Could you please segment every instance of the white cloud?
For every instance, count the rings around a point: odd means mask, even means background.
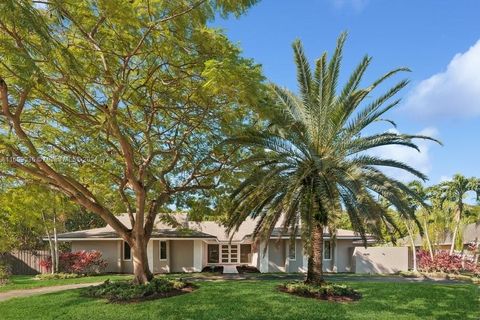
[[[428,140],[416,140],[415,142],[419,148],[420,152],[414,149],[408,147],[395,145],[384,146],[376,148],[371,151],[371,154],[386,159],[390,159],[402,162],[427,175],[429,174],[432,168],[431,159],[429,152],[433,143]],[[393,168],[379,167],[382,171],[391,177],[406,182],[419,179],[417,177],[403,170]],[[416,134],[438,138],[439,134],[438,130],[433,127],[427,127]],[[398,133],[398,130],[390,130],[390,131]]]
[[[480,40],[465,52],[456,54],[448,65],[446,71],[438,73],[427,79],[422,81],[412,90],[407,98],[405,108],[414,115],[426,118],[429,117],[465,117],[480,116]]]
[[[360,12],[365,8],[369,1],[370,0],[331,0],[333,4],[336,9],[342,9],[346,7],[352,7],[356,12]]]

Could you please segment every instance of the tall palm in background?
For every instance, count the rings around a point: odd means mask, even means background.
[[[431,258],[433,261],[434,254],[430,237],[429,230],[429,222],[431,210],[430,206],[425,204],[430,201],[430,196],[429,189],[424,187],[421,181],[416,180],[409,183],[408,187],[415,192],[417,196],[422,200],[418,201],[417,199],[409,197],[410,202],[413,210],[417,213],[417,217],[420,217],[424,233],[423,232],[424,238]],[[411,242],[413,241],[413,234],[414,234],[413,230],[407,230],[408,232],[412,231]],[[413,247],[412,248],[415,253],[415,246],[412,242]],[[416,255],[414,254],[412,259],[416,259]]]
[[[452,241],[450,251],[450,256],[454,251],[460,225],[464,212],[465,205],[464,200],[467,193],[471,191],[476,192],[478,197],[480,193],[480,179],[476,178],[467,178],[460,174],[457,174],[453,176],[452,180],[446,181],[438,185],[438,192],[443,203],[449,201],[454,204],[454,229],[452,235]]]
[[[267,239],[278,221],[283,221],[283,229],[294,237],[298,233],[302,234],[309,259],[307,283],[319,284],[323,283],[323,232],[332,216],[342,212],[347,214],[355,231],[359,232],[366,244],[366,232],[381,234],[382,224],[396,225],[386,208],[376,201],[378,195],[390,202],[402,216],[417,221],[405,195],[421,200],[417,195],[401,182],[384,174],[378,167],[391,167],[404,170],[424,180],[425,176],[415,169],[401,162],[371,155],[367,152],[379,146],[398,145],[418,149],[412,138],[432,139],[428,137],[386,132],[368,135],[365,131],[372,123],[383,120],[383,115],[398,104],[400,100],[391,100],[409,81],[402,80],[373,101],[368,95],[389,77],[409,69],[401,68],[390,71],[367,87],[360,87],[362,78],[371,61],[371,57],[365,56],[353,72],[342,90],[337,90],[343,48],[346,37],[344,32],[338,39],[336,48],[329,62],[325,53],[316,62],[315,69],[312,74],[300,41],[294,41],[293,46],[299,89],[298,95],[272,84],[272,91],[278,104],[271,116],[269,129],[261,132],[249,131],[228,141],[248,148],[252,154],[242,162],[256,168],[232,195],[232,205],[228,226],[230,231],[235,231],[247,217],[257,218],[258,222],[254,234],[254,238]]]

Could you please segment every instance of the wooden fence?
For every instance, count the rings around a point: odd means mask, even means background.
[[[48,257],[50,254],[48,250],[33,250],[31,251],[24,250],[20,251],[16,251],[8,253],[0,253],[0,262],[4,264],[8,265],[12,274],[17,275],[32,275],[40,273],[46,273],[49,271],[40,265],[40,261]]]

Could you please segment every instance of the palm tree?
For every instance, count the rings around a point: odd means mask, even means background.
[[[453,180],[446,181],[438,185],[438,189],[441,194],[442,203],[448,201],[454,203],[454,230],[452,236],[452,241],[450,249],[450,255],[452,255],[454,251],[456,241],[458,232],[463,215],[465,206],[464,199],[466,193],[471,191],[476,192],[478,197],[480,190],[480,180],[477,178],[467,178],[460,174],[455,174],[452,179]]]
[[[430,214],[430,206],[425,205],[430,199],[430,194],[428,188],[424,187],[421,181],[416,180],[409,183],[408,187],[413,190],[416,194],[421,200],[420,202],[413,198],[409,198],[412,208],[416,212],[421,216],[423,224],[423,234],[425,238],[430,256],[432,260],[434,255],[429,233],[429,226],[428,222]],[[412,248],[414,255],[414,264],[416,264],[416,259],[414,241],[412,235],[411,240],[412,244]],[[411,230],[406,230],[409,232]]]
[[[372,155],[366,152],[379,146],[398,145],[418,149],[412,138],[432,139],[424,136],[407,135],[390,132],[367,135],[363,131],[373,123],[383,120],[383,115],[398,104],[400,100],[390,101],[409,82],[404,79],[374,100],[368,98],[372,91],[387,79],[398,73],[409,69],[401,68],[390,71],[367,87],[360,87],[363,76],[371,61],[370,56],[365,56],[353,72],[342,90],[337,90],[343,48],[346,37],[344,32],[338,39],[336,48],[329,62],[325,53],[317,60],[313,74],[307,61],[300,41],[294,41],[293,46],[299,89],[298,95],[286,89],[271,85],[277,104],[273,111],[266,130],[252,130],[232,138],[227,141],[247,148],[251,154],[242,163],[255,166],[251,173],[232,194],[232,204],[228,224],[229,231],[234,233],[247,217],[257,218],[258,222],[253,237],[261,239],[268,238],[278,221],[283,221],[283,230],[293,235],[301,233],[309,259],[309,265],[306,282],[320,285],[323,281],[323,232],[332,216],[343,211],[348,215],[353,227],[362,237],[366,243],[366,231],[379,234],[383,223],[395,224],[390,215],[375,199],[379,195],[391,203],[402,216],[416,220],[404,194],[422,200],[404,184],[384,174],[378,167],[391,167],[404,170],[422,179],[427,179],[421,172],[401,162]]]

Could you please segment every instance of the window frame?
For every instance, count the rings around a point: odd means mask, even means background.
[[[288,259],[291,261],[295,261],[297,257],[296,241],[291,241],[291,239],[288,243]],[[292,259],[291,255],[291,250],[293,247],[293,252],[294,254]]]
[[[332,241],[330,240],[324,240],[323,243],[323,260],[328,261],[332,260],[332,252],[333,254]],[[325,248],[326,246],[326,242],[330,243],[329,244],[329,258],[324,258],[326,257],[325,252],[326,252]]]
[[[122,250],[122,260],[125,261],[132,261],[132,251],[130,245],[125,241],[123,241]],[[130,249],[130,258],[128,259],[125,258],[125,253],[126,245],[128,245]]]
[[[211,265],[214,264],[221,264],[221,249],[219,244],[215,244],[209,243],[207,245],[207,264]],[[217,262],[210,262],[210,252],[209,247],[212,246],[217,246],[218,258]]]
[[[168,259],[168,242],[165,240],[160,240],[159,243],[159,261],[167,261]],[[162,243],[165,243],[165,257],[163,260],[162,257]]]

